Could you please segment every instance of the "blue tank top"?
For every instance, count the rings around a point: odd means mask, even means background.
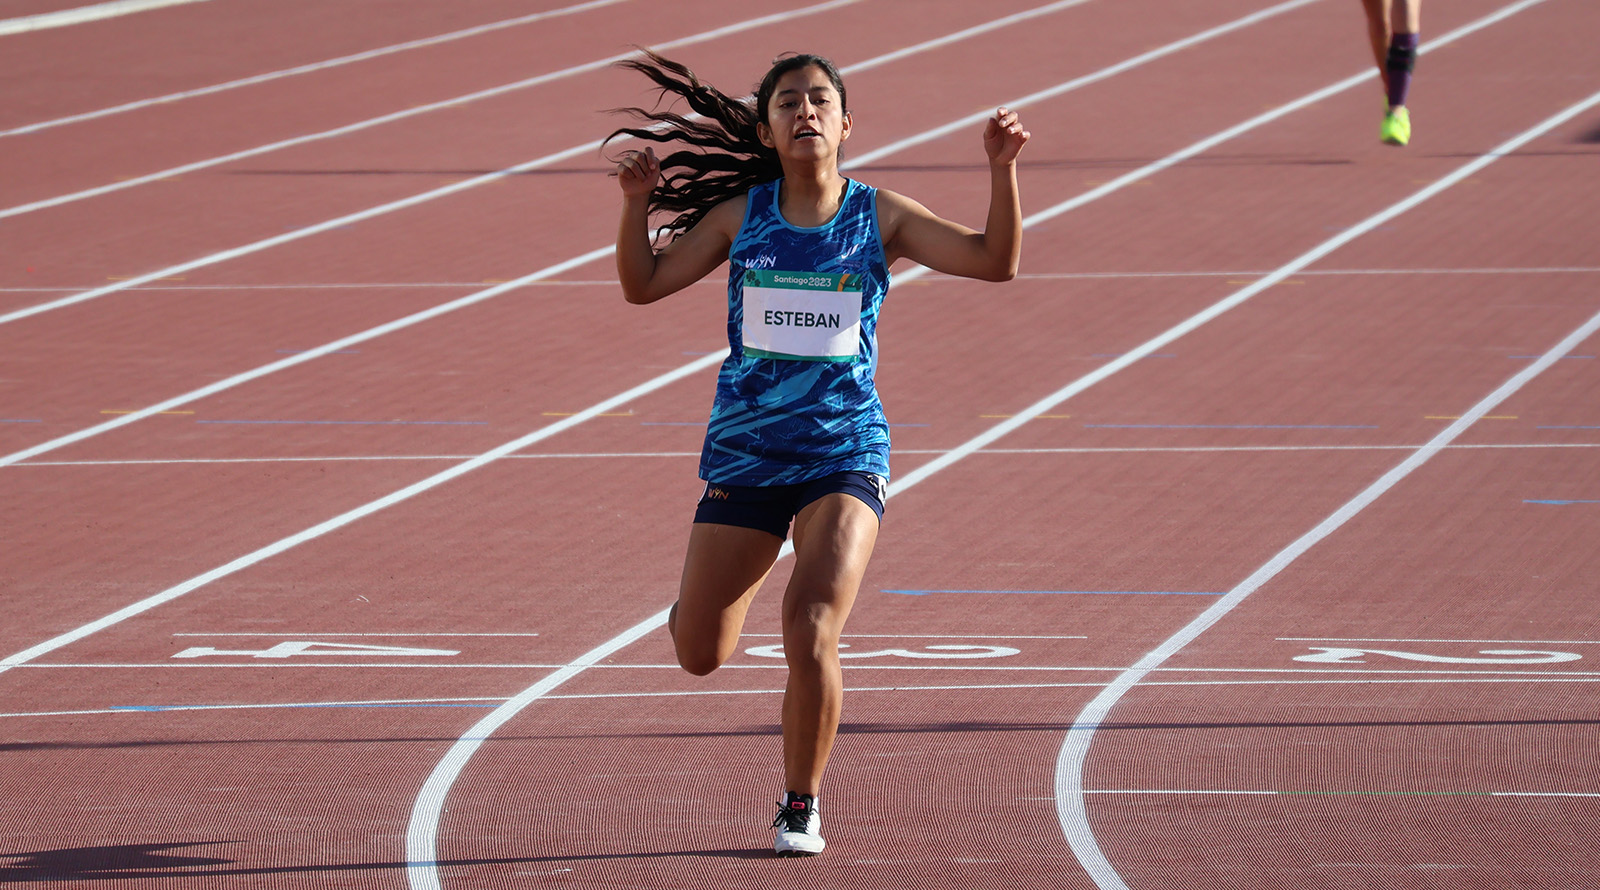
[[[705,481],[752,486],[794,484],[845,471],[865,471],[888,478],[889,431],[874,381],[877,364],[876,323],[890,281],[876,212],[876,189],[849,179],[841,208],[831,221],[817,228],[795,227],[782,218],[778,205],[780,180],[750,189],[745,217],[730,251],[727,324],[730,354],[721,367],[699,471]]]

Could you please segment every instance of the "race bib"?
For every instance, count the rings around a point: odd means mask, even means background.
[[[791,360],[841,362],[853,361],[858,356],[862,290],[861,275],[761,270],[747,270],[743,280],[743,352],[756,357]]]

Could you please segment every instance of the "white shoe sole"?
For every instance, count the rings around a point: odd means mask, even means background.
[[[818,854],[826,847],[826,841],[819,835],[813,835],[794,832],[783,832],[778,834],[774,846],[775,852],[781,856],[806,856]]]

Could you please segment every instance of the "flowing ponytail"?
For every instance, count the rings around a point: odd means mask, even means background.
[[[777,60],[763,79],[754,98],[735,99],[702,82],[685,66],[644,49],[645,59],[620,62],[618,66],[641,73],[655,83],[663,100],[670,94],[685,101],[693,115],[631,107],[614,110],[650,122],[646,126],[620,128],[607,137],[606,143],[623,135],[655,143],[685,143],[692,148],[672,152],[661,159],[662,179],[648,200],[649,212],[671,215],[661,228],[669,243],[690,229],[716,204],[745,193],[750,187],[782,178],[783,172],[776,151],[762,144],[755,126],[764,122],[778,80],[789,71],[815,66],[827,75],[840,95],[841,106],[847,109],[843,80],[834,65],[823,57],[806,54],[788,55]]]

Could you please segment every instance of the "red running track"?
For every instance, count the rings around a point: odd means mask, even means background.
[[[731,4],[387,3],[358,18],[324,5],[217,0],[3,38],[4,131],[547,12],[560,15],[1,137],[8,175],[0,186],[0,583],[9,616],[0,629],[0,878],[222,886],[926,887],[1593,888],[1600,565],[1600,358],[1597,8],[1583,0],[1467,0],[1428,8],[1409,148],[1376,144],[1378,99],[1356,3],[1142,0]],[[721,321],[721,285],[711,280],[651,308],[624,306],[609,278],[615,190],[592,143],[615,123],[600,110],[645,98],[638,79],[590,62],[675,40],[679,57],[730,90],[753,82],[778,51],[820,50],[850,68],[853,174],[968,221],[983,214],[976,126],[935,129],[1001,103],[1018,103],[1034,136],[1021,165],[1028,229],[1022,276],[1000,287],[901,270],[885,317],[882,386],[896,437],[895,496],[848,635],[846,720],[824,790],[830,850],[811,861],[771,858],[766,824],[779,779],[775,597],[758,599],[741,654],[710,679],[678,672],[658,620],[676,588]]]

